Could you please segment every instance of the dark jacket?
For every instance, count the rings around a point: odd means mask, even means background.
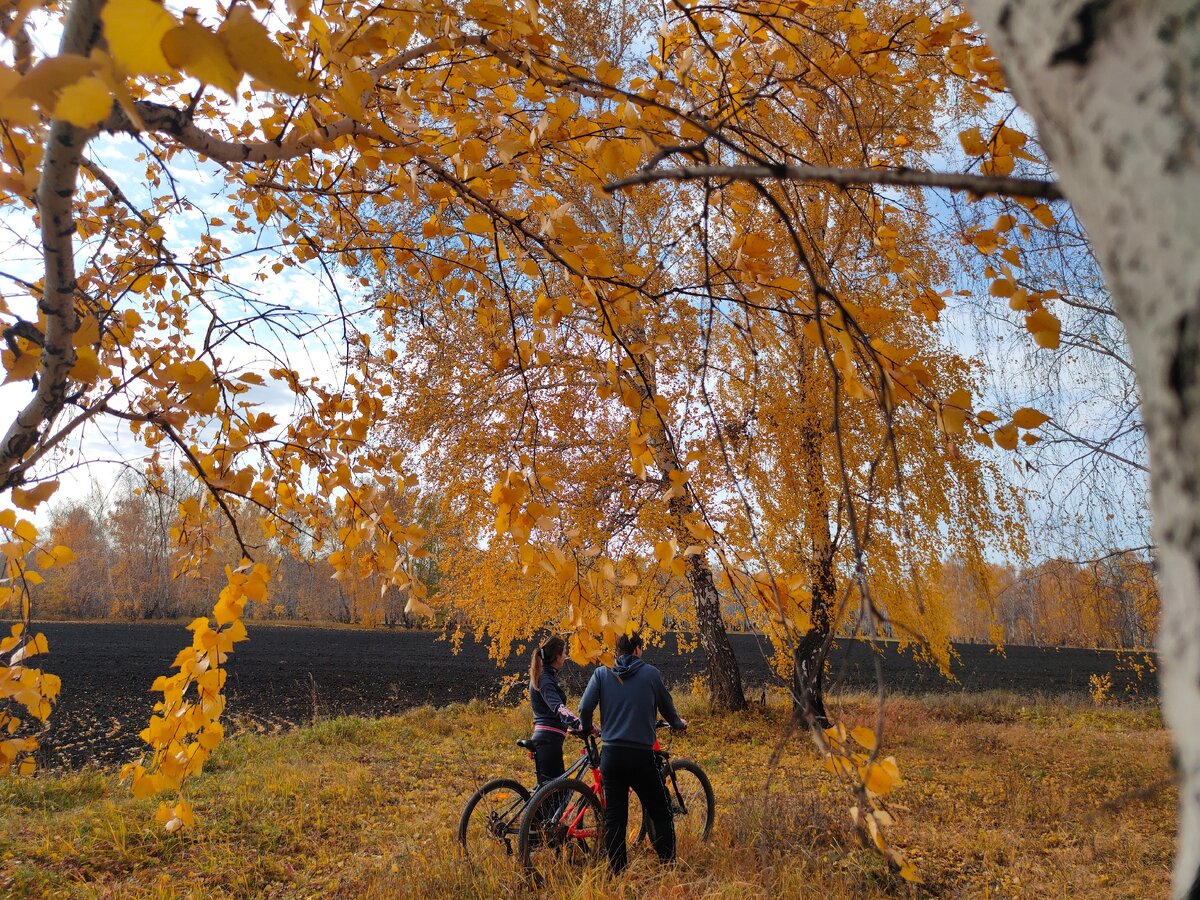
[[[543,668],[536,691],[531,684],[529,693],[534,719],[535,732],[540,729],[561,733],[568,729],[577,729],[580,723],[578,717],[567,707],[565,695],[557,679],[557,671],[547,666]]]
[[[581,700],[580,716],[584,732],[591,730],[593,711],[600,705],[604,741],[607,746],[651,749],[655,741],[656,713],[660,713],[673,727],[682,727],[682,721],[678,715],[658,669],[633,654],[620,656],[612,668],[598,667],[593,673]]]

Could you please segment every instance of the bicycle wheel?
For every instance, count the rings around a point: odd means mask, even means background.
[[[604,849],[604,826],[603,813],[598,798],[589,785],[577,779],[561,778],[545,784],[536,791],[528,803],[521,821],[518,844],[518,855],[522,865],[527,871],[540,875],[559,861],[578,866],[586,865],[602,857]]]
[[[514,842],[518,837],[521,815],[531,796],[529,790],[515,780],[501,778],[488,781],[472,795],[463,810],[458,827],[458,839],[467,855],[474,860],[485,862],[490,859],[511,858],[514,853]]]
[[[670,773],[665,786],[675,831],[677,855],[683,856],[709,837],[715,817],[715,796],[709,779],[699,765],[689,760],[671,760]],[[639,840],[653,834],[653,823],[647,817],[643,822]]]

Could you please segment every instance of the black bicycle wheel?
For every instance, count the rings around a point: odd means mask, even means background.
[[[527,871],[540,875],[548,868],[560,861],[575,865],[587,865],[601,857],[604,850],[604,819],[599,800],[589,785],[577,779],[561,778],[542,785],[531,797],[521,821],[518,845],[518,855],[522,865]]]
[[[708,777],[698,764],[686,759],[671,760],[669,777],[666,784],[668,803],[674,824],[677,855],[685,855],[698,844],[709,838],[715,817],[715,795]],[[653,827],[648,818],[644,818],[641,831],[638,836],[639,841],[653,834]]]
[[[464,850],[472,859],[484,862],[492,858],[509,858],[513,856],[520,827],[521,815],[531,796],[529,790],[515,780],[502,778],[488,781],[472,795],[463,810],[458,827],[458,839]]]

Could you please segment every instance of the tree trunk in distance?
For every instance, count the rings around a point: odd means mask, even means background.
[[[831,555],[832,547],[826,536],[825,548],[829,553],[815,553],[810,569],[811,577],[811,626],[793,649],[793,715],[806,724],[827,728],[831,725],[823,701],[823,676],[828,647],[827,643],[831,630],[831,607],[834,600],[835,586]]]
[[[716,588],[711,568],[702,553],[688,558],[686,576],[693,594],[701,645],[706,655],[706,668],[713,704],[720,709],[735,711],[745,709],[747,705],[738,662],[733,652],[724,624],[719,594]]]

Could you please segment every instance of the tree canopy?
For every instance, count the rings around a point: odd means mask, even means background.
[[[746,702],[724,631],[732,608],[773,634],[813,738],[857,796],[856,822],[909,877],[914,872],[880,830],[892,820],[881,800],[900,777],[871,734],[849,734],[825,719],[818,673],[836,628],[854,620],[913,642],[948,664],[948,605],[934,564],[951,551],[983,579],[988,543],[1023,552],[1021,498],[1004,484],[994,455],[1035,445],[1048,416],[1028,406],[1002,416],[978,404],[981,371],[938,332],[951,290],[951,240],[979,256],[988,295],[1015,311],[1038,346],[1059,346],[1058,287],[1024,275],[1028,250],[1055,225],[1061,192],[1008,96],[999,61],[963,9],[907,0],[538,5],[504,0],[457,3],[238,3],[180,15],[151,0],[20,3],[7,12],[0,175],[6,217],[26,217],[41,263],[35,276],[9,275],[2,307],[6,380],[29,388],[0,441],[0,487],[20,510],[35,510],[54,496],[53,463],[88,429],[110,421],[142,444],[151,487],[162,485],[176,458],[202,489],[176,507],[171,533],[183,567],[211,558],[219,518],[239,549],[210,613],[193,621],[194,642],[154,686],[163,698],[144,735],[151,754],[127,771],[139,796],[180,787],[222,739],[224,659],[245,636],[245,604],[270,602],[264,545],[324,554],[337,578],[404,595],[408,614],[432,614],[443,600],[504,644],[550,625],[570,631],[577,661],[608,660],[620,631],[681,625],[700,634],[715,700],[736,708]],[[31,632],[30,587],[73,556],[22,514],[4,510],[5,590],[24,620],[3,643],[0,691],[36,720],[49,716],[58,682],[24,661],[47,645]],[[967,191],[987,213],[950,236],[935,223],[926,187]],[[340,364],[336,380],[306,372],[289,355],[319,327],[336,336]],[[421,568],[432,522],[458,538],[440,565],[445,589],[431,598]],[[328,293],[324,308],[271,288],[293,270],[318,272]],[[223,210],[179,182],[176,168],[198,158],[218,180]],[[145,169],[136,191],[99,159],[118,148]],[[33,737],[0,741],[0,762],[29,769]],[[246,254],[269,258],[257,285],[236,280]],[[166,225],[185,214],[199,226],[196,241],[173,241]],[[159,808],[168,829],[191,821],[183,800]],[[290,415],[264,410],[268,390],[289,396]],[[23,726],[15,708],[0,721],[14,736]],[[423,489],[440,508],[419,522]],[[39,39],[61,28],[57,52]]]

